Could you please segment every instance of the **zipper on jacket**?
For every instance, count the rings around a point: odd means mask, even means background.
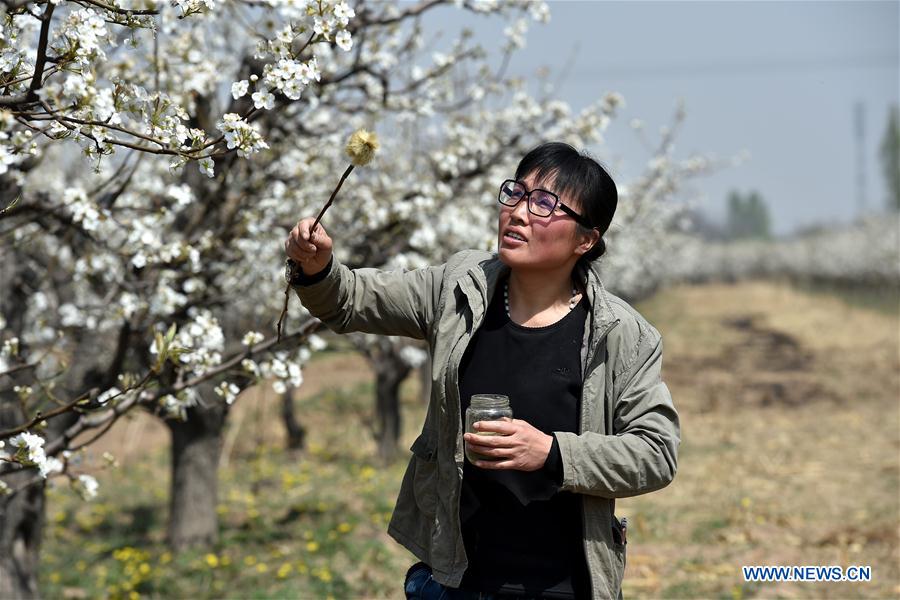
[[[471,332],[466,331],[454,345],[450,352],[450,361],[448,365],[448,371],[451,381],[451,391],[455,394],[456,404],[455,410],[457,421],[457,440],[463,433],[463,426],[461,408],[461,394],[459,388],[459,367],[462,357],[468,345],[483,322],[486,314],[487,304],[483,298],[483,309],[477,323],[468,293],[463,289],[465,295],[468,301],[467,308],[472,318],[472,325]],[[455,514],[458,541],[462,542],[462,531],[460,517],[460,508],[462,477],[457,464],[458,477],[455,503],[456,507]],[[456,461],[456,446],[454,441],[454,464]],[[468,566],[468,557],[466,556],[466,569]],[[459,346],[463,346],[462,351]]]
[[[588,350],[585,371],[582,378],[581,407],[579,418],[579,435],[583,434],[585,430],[585,424],[586,407],[584,391],[584,384],[587,380],[589,375],[596,367],[592,368],[592,362],[594,358],[594,349],[600,344],[604,342],[610,331],[620,323],[620,319],[616,319],[602,331],[597,340],[593,342]],[[587,523],[585,501],[583,496],[581,500],[582,541],[584,556],[588,569],[588,580],[590,592],[590,596],[594,598],[594,588],[593,577],[590,562],[590,555],[586,533]],[[605,402],[606,393],[607,393],[604,374],[604,396],[600,401]]]

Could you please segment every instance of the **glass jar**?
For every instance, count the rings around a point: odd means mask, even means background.
[[[493,432],[476,432],[473,427],[474,423],[480,421],[499,420],[504,417],[513,418],[513,413],[509,403],[508,396],[496,394],[476,394],[471,396],[471,402],[466,411],[465,420],[465,432],[481,435],[500,435]],[[477,460],[492,461],[502,460],[473,452],[466,447],[465,454],[469,461],[473,463]]]

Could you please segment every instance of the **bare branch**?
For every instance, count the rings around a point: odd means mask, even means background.
[[[134,15],[136,16],[155,15],[159,14],[159,11],[152,9],[143,9],[137,10],[129,9],[125,9],[104,3],[97,0],[75,0],[76,2],[94,6],[103,9],[112,13],[130,16]]]
[[[0,373],[0,377],[9,376],[15,373],[23,370],[32,369],[38,366],[37,362],[33,363],[27,363],[18,365]]]
[[[433,7],[445,3],[445,0],[427,0],[417,5],[410,8],[400,13],[396,16],[382,19],[364,20],[351,29],[354,30],[361,25],[389,25],[419,15]]]
[[[43,84],[42,80],[44,67],[47,59],[46,54],[50,26],[52,19],[52,14],[56,5],[52,2],[47,2],[45,11],[43,15],[38,47],[35,63],[34,76],[30,85],[30,94],[34,95]]]

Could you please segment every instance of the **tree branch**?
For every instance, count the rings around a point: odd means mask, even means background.
[[[97,0],[74,0],[78,3],[82,3],[94,6],[108,11],[112,13],[130,16],[134,15],[141,16],[158,15],[159,11],[152,9],[141,9],[137,10],[131,9],[125,9],[104,3]]]
[[[52,20],[52,14],[56,5],[52,2],[47,2],[46,8],[43,16],[35,65],[34,76],[29,88],[29,93],[32,97],[43,84],[42,79],[44,67],[47,59],[46,54],[50,25]]]

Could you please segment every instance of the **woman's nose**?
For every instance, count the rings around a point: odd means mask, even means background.
[[[528,201],[529,201],[527,197],[523,197],[511,210],[511,215],[515,217],[520,221],[527,222],[529,216],[528,205]]]

